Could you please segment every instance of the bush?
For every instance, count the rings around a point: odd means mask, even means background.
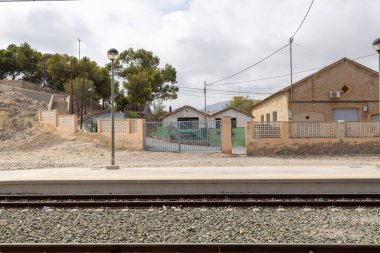
[[[141,118],[139,113],[135,111],[129,111],[128,113],[127,111],[126,118],[133,118],[131,119]]]

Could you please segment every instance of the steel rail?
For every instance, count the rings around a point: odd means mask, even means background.
[[[380,244],[293,244],[283,244],[279,243],[265,244],[254,244],[232,243],[201,244],[189,243],[167,244],[153,243],[149,244],[141,243],[132,243],[124,244],[120,243],[82,244],[12,244],[0,244],[0,253],[7,253],[23,252],[34,253],[61,253],[65,252],[76,253],[103,253],[107,252],[112,253],[133,252],[144,253],[162,252],[169,253],[192,253],[196,252],[202,253],[206,252],[225,253],[229,252],[231,253],[240,252],[261,253],[265,252],[276,253],[356,253],[372,253],[380,251]]]
[[[124,200],[147,199],[151,200],[156,199],[188,199],[246,199],[250,198],[255,199],[268,199],[272,198],[279,199],[300,198],[304,199],[308,198],[312,199],[321,198],[356,198],[375,198],[380,199],[380,193],[323,193],[319,194],[299,193],[274,193],[246,193],[242,194],[238,193],[225,193],[221,194],[217,193],[218,194],[166,194],[162,195],[146,194],[56,194],[50,195],[42,194],[36,195],[38,194],[4,194],[0,195],[0,200],[20,200],[24,199],[43,200],[53,199],[56,200],[68,199],[77,200],[87,200],[91,199],[95,200],[104,199],[126,199]]]
[[[60,208],[73,208],[77,207],[86,208],[104,207],[117,208],[127,207],[132,208],[143,208],[169,206],[192,207],[251,207],[255,206],[266,207],[325,207],[329,206],[352,207],[362,206],[369,207],[380,207],[380,194],[363,194],[358,195],[346,194],[341,195],[337,194],[312,195],[308,194],[295,195],[283,194],[266,194],[234,195],[222,194],[220,195],[94,195],[76,195],[72,196],[66,195],[22,195],[3,196],[0,200],[0,207],[7,208],[41,208],[46,206]]]

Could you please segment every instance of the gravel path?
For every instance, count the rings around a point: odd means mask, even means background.
[[[72,243],[76,242],[87,243],[113,242],[136,243],[277,243],[380,243],[380,208],[366,209],[361,208],[353,209],[329,208],[317,209],[307,209],[292,208],[286,209],[276,208],[248,208],[244,209],[232,208],[212,208],[208,209],[196,208],[176,209],[178,208],[132,209],[46,209],[0,209],[0,243],[14,243],[18,242],[29,243]]]

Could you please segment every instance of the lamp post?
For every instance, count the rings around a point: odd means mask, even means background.
[[[375,39],[372,45],[375,51],[376,50],[379,54],[379,76],[378,74],[379,80],[379,114],[378,112],[379,122],[380,120],[380,38],[376,38],[378,39]]]
[[[106,167],[106,169],[119,169],[119,165],[115,165],[115,137],[114,120],[115,122],[114,113],[114,64],[115,60],[117,60],[119,56],[119,54],[117,50],[113,48],[112,48],[107,51],[107,56],[111,61],[111,165]]]
[[[92,114],[93,113],[92,102],[94,91],[94,90],[92,87],[88,89],[88,93],[90,96],[90,109],[91,109],[90,113]]]

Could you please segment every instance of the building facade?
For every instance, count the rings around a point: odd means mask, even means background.
[[[342,59],[329,65],[317,72],[273,94],[267,98],[257,103],[252,106],[252,115],[255,121],[269,122],[278,121],[292,121],[307,122],[330,121],[344,120],[345,121],[356,121],[379,120],[379,93],[378,72],[375,71],[347,58]]]
[[[241,127],[245,127],[246,122],[252,121],[252,116],[245,112],[233,107],[229,107],[214,113],[205,113],[200,111],[193,107],[186,105],[166,114],[161,117],[162,122],[183,122],[187,121],[192,122],[210,120],[220,120],[224,116],[231,116],[231,123],[233,128]]]

